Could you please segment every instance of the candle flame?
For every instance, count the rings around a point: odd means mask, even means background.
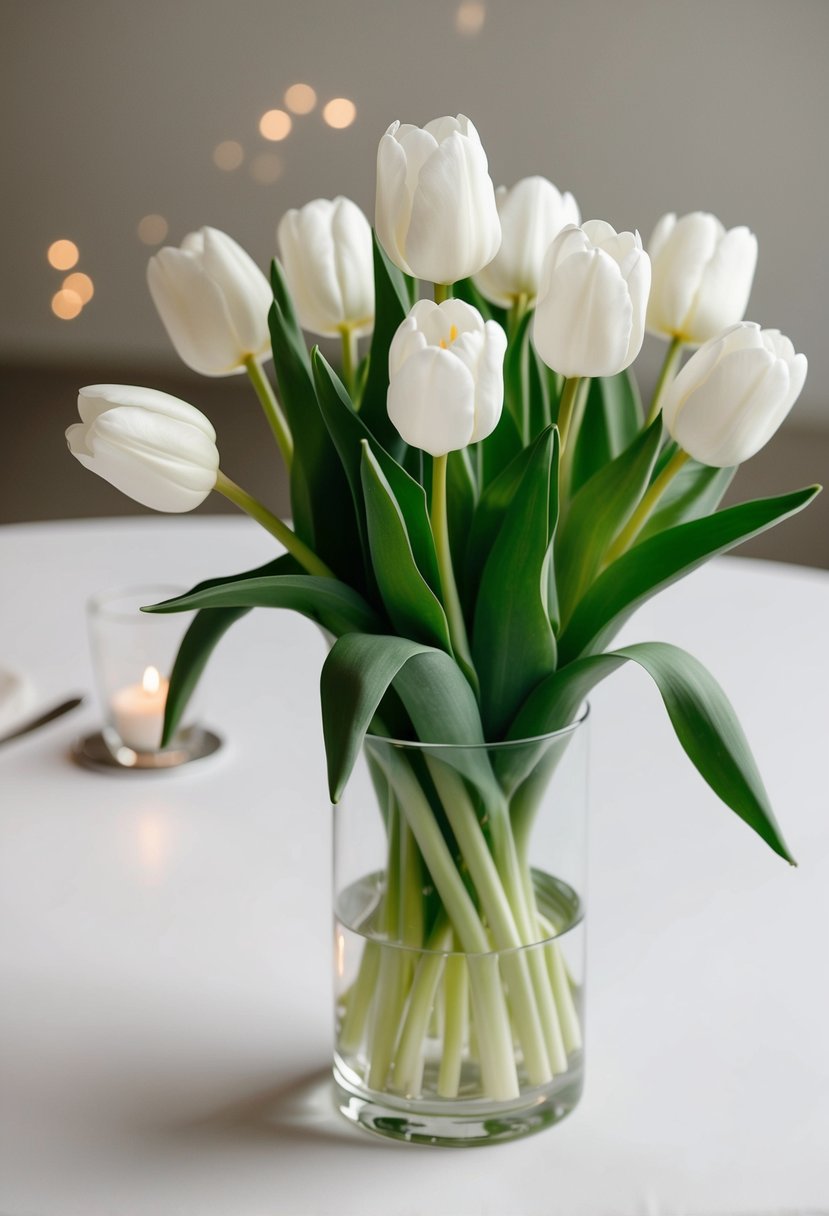
[[[148,666],[145,670],[142,679],[142,686],[145,693],[150,694],[158,692],[161,682],[160,672],[153,666]]]

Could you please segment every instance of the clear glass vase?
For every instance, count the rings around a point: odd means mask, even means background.
[[[334,875],[336,1042],[334,1073],[340,1111],[353,1122],[385,1136],[428,1144],[469,1145],[513,1139],[554,1124],[576,1107],[582,1089],[584,1004],[584,911],[587,786],[587,709],[571,727],[537,739],[483,746],[429,745],[369,737],[343,802],[334,808]]]

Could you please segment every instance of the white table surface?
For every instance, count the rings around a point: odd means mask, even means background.
[[[768,1212],[829,1205],[829,804],[827,711],[829,575],[733,558],[711,564],[643,609],[624,637],[675,641],[707,663],[736,705],[800,868],[788,868],[715,798],[683,757],[648,677],[627,668],[596,691],[594,707],[586,1093],[578,1110],[560,1126],[518,1143],[468,1151],[427,1149],[376,1140],[348,1126],[332,1109],[327,1074],[331,1043],[329,892],[330,829],[317,696],[323,641],[312,625],[289,613],[252,612],[226,636],[208,674],[205,717],[229,742],[218,757],[174,774],[105,776],[79,770],[66,757],[71,739],[99,724],[95,704],[0,751],[0,1209],[3,1216],[521,1216]],[[144,580],[184,582],[251,567],[270,556],[270,539],[243,520],[193,517],[14,526],[0,529],[0,662],[30,674],[44,702],[92,688],[83,606],[89,592]]]

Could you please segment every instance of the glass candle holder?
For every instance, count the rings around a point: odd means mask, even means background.
[[[182,593],[182,588],[166,585],[144,585],[104,592],[91,598],[86,607],[92,660],[103,721],[101,733],[86,740],[79,758],[95,766],[114,764],[124,768],[169,768],[207,754],[218,746],[218,740],[198,724],[198,699],[191,699],[179,729],[166,748],[160,747],[169,679],[181,639],[194,614],[147,614],[141,608]]]

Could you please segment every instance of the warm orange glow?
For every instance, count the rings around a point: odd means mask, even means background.
[[[272,184],[281,177],[283,170],[283,162],[277,154],[272,152],[262,152],[255,157],[251,163],[250,170],[251,176],[258,182],[265,185]]]
[[[164,217],[158,214],[148,214],[141,219],[137,227],[137,231],[139,238],[144,244],[151,245],[161,244],[167,235],[169,229],[167,221]]]
[[[457,32],[465,37],[473,37],[480,33],[485,21],[486,14],[485,5],[478,0],[465,0],[459,6],[456,13],[455,24]]]
[[[282,110],[274,109],[266,112],[261,118],[259,124],[259,130],[263,137],[271,141],[281,141],[288,136],[292,128],[292,120],[289,114]]]
[[[92,279],[87,274],[80,272],[75,272],[70,274],[63,280],[63,290],[73,292],[79,296],[83,305],[87,304],[92,298],[94,294],[94,285]]]
[[[289,87],[286,91],[284,97],[285,104],[289,110],[298,115],[304,115],[310,113],[315,107],[317,100],[317,94],[311,86],[303,83],[298,83]]]
[[[73,241],[66,239],[58,239],[50,245],[47,252],[47,258],[51,266],[58,270],[68,270],[74,267],[79,259],[79,251],[77,246]]]
[[[213,151],[212,158],[216,167],[224,171],[234,171],[240,167],[244,158],[244,149],[238,141],[232,140],[225,140],[216,145]]]
[[[346,98],[335,98],[328,102],[323,109],[323,117],[325,122],[334,129],[344,129],[351,125],[356,117],[356,106],[352,101]]]
[[[76,318],[82,310],[83,302],[79,294],[74,290],[61,289],[52,297],[51,306],[53,312],[59,319],[68,320]]]
[[[142,687],[145,693],[152,695],[158,692],[161,685],[161,679],[159,671],[153,666],[148,666],[145,670],[142,679]]]

